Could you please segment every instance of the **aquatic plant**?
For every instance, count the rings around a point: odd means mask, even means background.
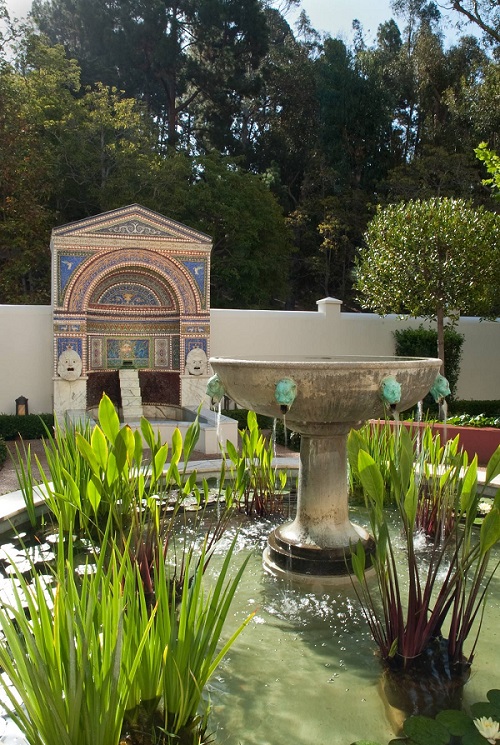
[[[175,741],[180,738],[182,742],[197,742],[197,735],[203,728],[209,712],[209,702],[203,698],[206,685],[231,645],[250,620],[253,614],[246,618],[222,646],[220,641],[232,600],[246,565],[246,561],[241,565],[233,579],[229,579],[230,565],[233,559],[235,538],[228,550],[214,586],[206,592],[203,581],[206,546],[202,547],[201,555],[196,559],[194,571],[190,571],[191,556],[186,559],[186,573],[192,580],[183,584],[180,596],[177,587],[169,578],[165,564],[161,561],[155,566],[153,583],[155,596],[153,606],[143,590],[144,584],[128,570],[123,579],[129,586],[125,594],[133,595],[135,583],[138,590],[136,600],[128,609],[124,619],[125,637],[132,638],[138,650],[141,646],[144,634],[146,638],[131,690],[127,714],[128,730],[132,734],[145,727],[158,735],[159,727]]]
[[[226,444],[226,460],[229,464],[229,474],[234,483],[234,492],[241,508],[247,516],[257,515],[261,517],[281,508],[283,491],[287,481],[287,475],[285,471],[279,471],[273,463],[274,457],[274,445],[272,441],[265,438],[258,425],[257,415],[252,411],[248,411],[247,418],[247,429],[238,431],[242,440],[240,453],[229,440]]]
[[[500,689],[491,689],[487,694],[488,701],[474,703],[470,708],[470,713],[455,709],[447,709],[439,712],[434,718],[421,715],[415,715],[407,718],[404,722],[402,736],[392,740],[389,745],[449,745],[483,745],[487,742],[493,745],[500,739]],[[354,745],[379,745],[375,741],[363,740],[351,744]]]
[[[417,511],[415,527],[426,535],[437,540],[451,531],[456,520],[457,511],[455,503],[460,492],[464,472],[468,464],[467,452],[460,450],[458,436],[442,445],[440,435],[433,433],[431,427],[425,426],[423,430],[401,427],[394,427],[388,422],[373,421],[366,424],[359,430],[352,430],[348,438],[348,452],[351,495],[356,496],[363,491],[358,468],[358,454],[361,449],[368,453],[376,463],[383,480],[384,490],[384,502],[397,502],[395,487],[398,483],[397,472],[399,468],[398,443],[400,437],[411,437],[416,483],[418,491]]]
[[[185,582],[180,595],[163,560],[154,565],[153,598],[130,549],[131,532],[123,546],[112,539],[112,516],[110,512],[103,543],[93,546],[94,564],[87,560],[81,580],[77,578],[72,546],[61,529],[53,584],[49,573],[40,578],[33,564],[28,576],[14,565],[11,599],[0,601],[0,627],[4,635],[0,647],[0,663],[4,672],[0,680],[10,705],[8,712],[21,729],[30,745],[52,745],[56,742],[68,745],[117,745],[125,735],[129,743],[163,742],[193,744],[202,742],[210,705],[204,694],[207,683],[233,642],[250,620],[250,616],[240,623],[224,644],[221,640],[234,594],[246,565],[244,561],[231,580],[229,576],[236,538],[228,548],[218,576],[210,588],[205,581],[206,546],[202,546],[200,556],[186,558],[186,573],[191,582]],[[162,544],[157,536],[156,554],[161,556]]]
[[[118,745],[131,687],[146,638],[146,633],[132,651],[128,640],[124,634],[124,612],[131,599],[122,590],[123,569],[114,555],[106,568],[103,552],[92,572],[86,572],[80,581],[76,581],[71,552],[64,558],[65,551],[60,550],[55,585],[32,570],[29,580],[18,570],[12,585],[12,601],[1,600],[0,605],[0,625],[3,635],[0,651],[0,663],[3,669],[0,685],[10,706],[7,712],[20,728],[30,745]]]
[[[384,505],[385,489],[382,475],[373,458],[362,447],[358,452],[358,472],[366,497],[376,549],[372,561],[376,577],[376,587],[372,589],[365,573],[367,559],[362,543],[352,548],[352,566],[358,582],[355,587],[372,634],[385,664],[394,669],[408,669],[422,661],[424,652],[442,652],[441,639],[445,632],[445,621],[448,625],[445,668],[451,675],[458,674],[472,663],[475,644],[466,658],[464,654],[464,644],[482,610],[488,587],[497,566],[487,574],[491,548],[500,540],[500,489],[496,495],[492,509],[483,519],[477,538],[473,531],[480,496],[477,490],[477,458],[469,465],[462,481],[457,505],[458,517],[453,530],[441,543],[434,541],[426,551],[425,561],[418,555],[414,541],[418,503],[418,491],[413,466],[413,446],[409,434],[402,428],[398,441],[396,454],[398,467],[392,470],[397,513],[401,526],[405,546],[406,572],[404,577],[399,574],[396,565],[394,547],[389,528],[391,517]],[[500,473],[500,447],[489,461],[486,471],[486,485]],[[403,584],[407,586],[405,599]]]

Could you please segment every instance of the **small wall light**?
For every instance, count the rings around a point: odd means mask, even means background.
[[[25,396],[20,396],[15,400],[16,406],[16,415],[23,416],[28,414],[28,400]]]

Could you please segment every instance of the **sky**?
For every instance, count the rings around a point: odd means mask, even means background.
[[[333,36],[341,35],[347,39],[350,39],[352,19],[356,18],[361,22],[368,38],[374,38],[378,24],[391,18],[390,0],[303,0],[302,7],[309,17],[313,27],[321,32],[326,32]],[[31,8],[31,0],[7,0],[7,6],[11,15],[19,18],[25,15]]]
[[[375,41],[377,28],[379,24],[390,19],[393,15],[391,11],[390,0],[302,0],[301,7],[307,14],[313,27],[319,32],[342,38],[348,43],[352,38],[352,21],[357,18],[362,24],[365,39],[368,44]],[[32,0],[6,0],[9,11],[12,17],[22,17],[30,10]],[[449,25],[445,29],[447,41],[452,43],[456,32]],[[469,27],[466,31],[474,33],[474,27]],[[280,8],[280,0],[275,0],[275,5]],[[294,15],[290,14],[289,23],[293,22]]]

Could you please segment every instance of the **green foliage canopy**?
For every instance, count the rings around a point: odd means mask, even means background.
[[[432,198],[428,200],[413,200],[390,205],[378,212],[369,225],[365,237],[366,247],[359,252],[356,270],[356,287],[363,306],[382,314],[394,313],[437,320],[438,338],[438,355],[444,362],[444,316],[452,318],[458,313],[493,318],[499,313],[498,294],[500,287],[500,215],[473,206],[461,199]]]
[[[365,235],[366,247],[360,251],[357,264],[356,286],[364,306],[381,314],[396,313],[417,317],[436,318],[439,310],[450,316],[457,312],[485,317],[493,317],[498,309],[495,298],[500,288],[500,216],[481,208],[476,209],[462,199],[432,198],[393,204],[379,210],[369,225]]]

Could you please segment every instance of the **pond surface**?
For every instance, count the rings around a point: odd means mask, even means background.
[[[382,670],[376,650],[353,589],[349,584],[340,588],[298,587],[264,573],[261,554],[273,525],[282,521],[281,517],[276,520],[256,520],[245,523],[238,533],[235,567],[250,554],[249,562],[235,596],[223,639],[252,612],[256,615],[236,641],[207,688],[213,705],[208,731],[214,735],[216,745],[346,745],[361,739],[371,739],[385,745],[398,734],[405,715],[387,703],[382,687]],[[489,689],[500,688],[500,575],[492,583],[470,679],[464,688],[463,705],[484,700]],[[9,558],[21,562],[22,554],[16,540],[12,539],[0,548],[0,561],[4,575],[10,575]],[[23,745],[24,741],[8,719],[0,717],[0,745]],[[215,576],[237,528],[227,530],[207,573]],[[36,542],[30,550],[30,559],[41,564],[49,557],[54,539]],[[366,526],[366,518],[362,510],[354,508],[350,511],[354,521]],[[3,579],[0,583],[3,598],[11,580]],[[85,550],[82,544],[82,570],[85,560]],[[492,561],[500,560],[499,551]]]
[[[255,617],[237,640],[209,686],[213,709],[209,724],[219,745],[346,745],[361,739],[372,739],[384,745],[398,734],[405,716],[387,703],[382,688],[382,669],[373,642],[352,587],[300,589],[265,573],[262,567],[261,553],[272,524],[263,522],[240,534],[240,558],[250,550],[251,557],[233,604],[234,620],[240,622],[251,612],[256,612]],[[493,580],[470,679],[464,688],[463,705],[485,700],[488,689],[500,687],[500,577]],[[363,516],[351,510],[354,521],[366,525]],[[471,634],[467,652],[474,641]]]

